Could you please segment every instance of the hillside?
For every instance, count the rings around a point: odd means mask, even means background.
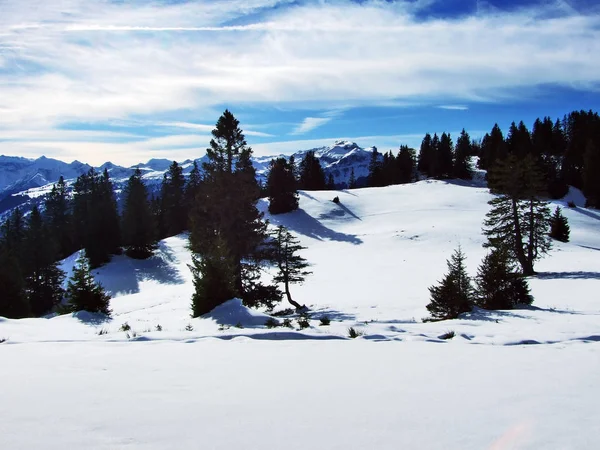
[[[424,323],[429,287],[445,273],[445,260],[459,243],[466,253],[469,272],[473,275],[484,252],[480,230],[490,196],[486,189],[426,180],[415,184],[337,192],[342,204],[331,203],[333,192],[301,192],[299,211],[269,218],[274,225],[285,224],[301,239],[313,273],[302,286],[291,287],[295,299],[311,307],[311,327],[305,330],[263,327],[267,316],[231,301],[207,318],[190,319],[191,280],[185,234],[164,240],[153,258],[138,262],[121,255],[94,274],[112,294],[113,319],[106,323],[83,313],[44,319],[0,320],[0,337],[8,340],[0,347],[3,363],[14,369],[0,373],[0,382],[11,387],[2,397],[0,411],[6,419],[2,436],[8,448],[63,448],[83,445],[87,448],[247,448],[305,448],[308,439],[320,448],[439,448],[441,442],[445,448],[598,448],[596,400],[600,392],[594,377],[599,371],[600,312],[598,259],[600,214],[596,210],[563,208],[571,226],[571,243],[555,243],[553,252],[536,266],[540,274],[529,281],[536,302],[527,309],[492,312],[477,310],[451,322]],[[38,433],[27,433],[25,416],[41,424]],[[365,334],[354,341],[347,338],[350,326]],[[447,342],[438,337],[451,329],[457,336]],[[333,321],[329,327],[319,326],[319,318],[326,315]],[[52,387],[44,374],[49,366],[54,372]],[[75,254],[62,263],[67,271],[74,262]],[[127,333],[119,330],[125,322],[133,328]],[[93,404],[94,415],[83,413]]]

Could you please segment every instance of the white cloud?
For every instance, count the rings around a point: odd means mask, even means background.
[[[322,110],[366,105],[427,103],[452,106],[474,101],[499,99],[511,94],[522,96],[525,88],[543,84],[559,84],[590,89],[600,83],[600,15],[584,15],[564,7],[564,2],[506,13],[485,11],[470,17],[447,20],[418,20],[411,14],[434,1],[404,2],[367,1],[360,4],[344,0],[297,3],[289,1],[253,0],[166,2],[64,0],[56,3],[43,0],[0,0],[0,129],[14,133],[27,129],[54,129],[66,122],[128,121],[135,117],[177,117],[178,112],[193,112],[202,123],[213,123],[221,105],[263,105],[307,109],[307,105]],[[307,118],[294,133],[300,134],[325,123],[328,116]],[[187,129],[208,134],[210,125],[192,124]],[[249,130],[247,136],[269,137],[269,133]],[[168,120],[179,128],[186,129],[186,120]],[[0,143],[0,152],[7,152],[5,144]]]
[[[312,117],[307,117],[297,126],[291,134],[296,135],[304,134],[317,128],[331,121],[331,117],[320,118]]]
[[[440,109],[450,110],[465,111],[469,109],[468,106],[464,105],[440,105],[436,107]]]

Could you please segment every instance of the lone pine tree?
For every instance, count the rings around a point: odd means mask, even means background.
[[[557,206],[553,215],[550,220],[550,237],[556,240],[563,242],[568,242],[570,237],[570,229],[567,218],[562,215],[560,207]]]
[[[106,293],[101,285],[95,281],[91,273],[89,261],[86,257],[82,256],[77,261],[74,267],[72,275],[68,282],[65,298],[72,311],[86,311],[94,313],[100,313],[110,316],[110,311],[109,306],[110,300],[110,296]]]
[[[272,233],[273,243],[273,258],[277,266],[278,271],[274,278],[274,282],[283,284],[286,297],[289,303],[293,305],[296,309],[300,309],[304,307],[292,299],[289,287],[290,284],[303,283],[305,279],[312,272],[305,270],[310,264],[296,252],[307,248],[301,246],[296,238],[283,226],[280,226]]]
[[[478,270],[475,280],[476,285],[475,304],[482,308],[491,310],[508,309],[512,309],[519,304],[531,304],[534,298],[530,295],[527,280],[520,275],[514,268],[506,251],[501,249],[494,249],[485,256]]]
[[[471,281],[466,271],[464,262],[466,258],[459,246],[447,262],[448,268],[448,272],[437,286],[430,287],[431,302],[426,306],[434,319],[444,320],[456,318],[460,314],[466,312],[471,311],[473,302],[473,289],[471,285]]]

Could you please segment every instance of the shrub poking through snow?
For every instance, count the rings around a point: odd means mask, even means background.
[[[108,334],[108,330],[107,330],[103,328],[104,329],[100,329],[97,334],[100,336]]]
[[[124,322],[121,326],[119,330],[125,332],[131,330],[131,326],[127,323],[129,322]]]
[[[287,318],[286,318],[283,320],[282,327],[290,328],[293,328],[292,321],[291,319]]]
[[[445,276],[438,286],[433,286],[429,288],[431,296],[431,301],[427,306],[428,311],[432,314],[433,318],[442,320],[456,318],[460,314],[466,312],[471,311],[473,300],[473,290],[471,285],[471,281],[466,272],[465,263],[465,256],[459,247],[447,262],[449,272]]]
[[[69,279],[65,297],[73,312],[85,310],[94,313],[101,313],[110,316],[110,311],[109,307],[110,297],[99,283],[95,282],[90,270],[90,264],[88,259],[82,256],[78,259],[73,271],[73,276]]]
[[[276,317],[283,317],[292,315],[295,311],[291,308],[287,308],[273,313],[272,315]]]
[[[567,218],[562,215],[560,207],[557,206],[553,215],[550,220],[550,237],[556,240],[563,242],[568,242],[570,237],[570,229]]]
[[[297,319],[298,324],[300,328],[301,329],[305,329],[310,327],[310,323],[307,316],[303,315]]]
[[[320,326],[329,326],[331,322],[331,320],[326,316],[324,316],[320,318]]]
[[[278,321],[277,320],[273,318],[269,318],[265,323],[265,326],[270,329],[278,327],[280,325]]]
[[[447,332],[439,336],[439,339],[445,340],[449,340],[455,337],[455,332],[451,330],[452,331],[447,331]]]
[[[194,329],[195,328],[191,325],[193,324],[187,324],[185,328],[185,331],[193,331]]]
[[[363,332],[358,330],[353,327],[350,327],[348,330],[348,336],[353,339],[363,335],[364,334]]]
[[[576,208],[576,205],[574,201],[568,201],[567,206],[570,208]]]
[[[157,324],[155,328],[155,330],[159,332],[162,331],[162,326],[159,324]]]
[[[7,339],[5,338],[0,338],[0,344],[1,344],[7,341]]]
[[[334,197],[332,201],[337,204],[341,203],[340,202],[339,196],[335,196],[337,197]]]
[[[234,326],[239,329],[243,329],[244,327],[242,323],[240,322],[239,322]]]

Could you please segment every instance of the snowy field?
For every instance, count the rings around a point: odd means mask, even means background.
[[[300,193],[300,211],[269,218],[274,225],[287,225],[308,249],[303,252],[314,273],[303,286],[292,286],[293,297],[311,308],[311,328],[265,328],[266,312],[248,310],[233,300],[207,318],[190,319],[191,278],[185,235],[165,239],[152,259],[138,262],[121,255],[94,274],[112,295],[113,319],[105,323],[86,313],[45,319],[0,320],[1,398],[0,449],[56,448],[129,449],[292,449],[318,448],[397,449],[401,448],[502,449],[600,449],[600,236],[600,212],[583,208],[581,196],[573,190],[569,195],[580,207],[562,210],[571,225],[571,243],[554,243],[553,252],[535,266],[539,276],[529,280],[535,304],[527,309],[492,312],[477,310],[451,322],[425,323],[428,288],[446,273],[446,260],[459,243],[467,256],[467,266],[472,276],[485,253],[481,228],[490,197],[486,188],[430,180],[408,185],[347,191]],[[356,339],[348,339],[349,326],[364,334]],[[448,330],[457,334],[452,340],[439,339]],[[71,269],[75,255],[63,262],[63,269]],[[331,318],[331,326],[318,325],[322,316]],[[119,331],[125,322],[132,330]],[[330,200],[339,194],[339,206]]]

